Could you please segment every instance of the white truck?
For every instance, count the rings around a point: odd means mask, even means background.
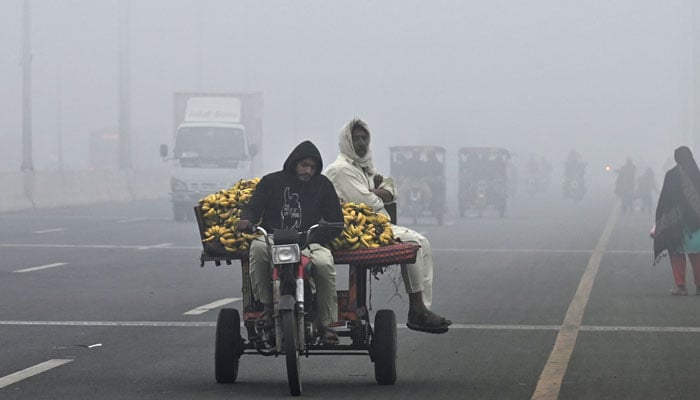
[[[261,170],[262,165],[259,153],[262,139],[262,95],[259,91],[245,93],[174,93],[174,142],[173,155],[169,154],[168,146],[164,144],[160,146],[160,154],[163,159],[171,162],[171,196],[174,220],[179,221],[194,218],[193,207],[202,197],[219,190],[228,188],[239,179],[250,179]]]

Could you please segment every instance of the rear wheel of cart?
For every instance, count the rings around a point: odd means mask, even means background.
[[[371,348],[372,356],[375,366],[375,378],[378,384],[383,385],[391,385],[395,383],[397,379],[396,358],[397,360],[397,337],[396,318],[393,310],[379,310],[376,314]]]
[[[187,215],[188,207],[183,206],[178,204],[173,204],[173,216],[174,220],[179,222],[184,221],[187,219]]]
[[[225,308],[220,310],[216,327],[215,356],[215,374],[217,383],[235,383],[237,377],[240,357],[243,353],[243,342],[240,330],[240,316],[237,309],[229,309]]]
[[[283,346],[285,354],[288,380],[289,389],[292,396],[299,396],[302,390],[302,386],[300,376],[300,370],[299,355],[297,351],[297,325],[294,312],[290,310],[282,311],[282,320],[284,339],[284,344]]]

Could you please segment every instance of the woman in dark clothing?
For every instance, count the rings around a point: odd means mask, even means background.
[[[676,287],[669,292],[673,295],[687,295],[685,280],[686,266],[686,253],[690,261],[693,271],[696,294],[700,295],[700,171],[689,148],[681,145],[674,153],[676,165],[666,173],[660,195],[656,211],[654,238],[654,265],[658,262],[665,252],[669,255]]]

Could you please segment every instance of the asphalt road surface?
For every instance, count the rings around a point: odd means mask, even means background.
[[[448,218],[442,228],[426,217],[413,227],[431,239],[435,265],[434,310],[455,321],[444,336],[419,333],[406,329],[407,299],[398,272],[391,270],[372,282],[372,311],[387,307],[395,311],[398,319],[398,382],[388,387],[375,384],[373,363],[365,356],[315,356],[301,359],[304,397],[344,399],[411,399],[700,399],[700,358],[696,353],[700,339],[700,303],[689,272],[689,297],[668,296],[673,281],[667,259],[654,268],[648,231],[654,220],[651,215],[620,215],[615,198],[608,195],[589,195],[581,204],[549,200],[544,196],[514,198],[504,219],[494,213],[482,217]],[[288,394],[284,359],[251,355],[242,356],[237,384],[216,384],[214,377],[214,341],[216,314],[221,307],[242,307],[239,265],[199,268],[201,246],[194,222],[173,223],[167,200],[0,214],[0,399],[244,399],[285,398]],[[343,271],[339,271],[339,287],[347,286]]]

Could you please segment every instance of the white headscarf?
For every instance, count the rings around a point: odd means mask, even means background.
[[[372,154],[371,149],[368,145],[368,150],[364,157],[359,157],[355,151],[352,139],[352,128],[359,125],[366,130],[371,141],[371,135],[367,124],[363,121],[357,118],[355,118],[341,128],[339,138],[339,149],[341,153],[358,165],[367,173],[371,175],[377,174],[372,161]]]

